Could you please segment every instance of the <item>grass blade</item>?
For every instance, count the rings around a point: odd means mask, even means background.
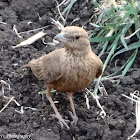
[[[130,56],[129,60],[122,73],[122,76],[121,77],[125,76],[129,69],[132,65],[135,59],[138,52],[137,48],[131,56]],[[120,80],[119,80],[116,85],[117,86],[120,82]]]
[[[63,16],[66,13],[66,18],[68,15],[74,3],[78,0],[72,0],[71,3],[67,6],[62,13]],[[66,12],[67,12],[67,13]]]
[[[101,9],[100,6],[96,0],[92,0],[94,6],[100,9]]]
[[[91,26],[99,28],[102,27],[94,23],[90,23],[90,25],[93,25]]]
[[[115,50],[115,48],[116,48],[121,34],[119,34],[114,41],[111,46],[112,46],[112,48],[108,56],[107,57],[107,58],[104,63],[103,67],[103,71],[104,71],[109,61]],[[94,90],[94,94],[96,97],[98,90],[98,85],[101,77],[99,77],[98,81],[96,83]]]
[[[140,41],[133,43],[129,45],[128,46],[128,51],[131,50],[135,49],[140,47]],[[111,61],[115,58],[113,57],[117,57],[116,56],[127,51],[124,47],[122,50],[121,48],[121,50],[116,52],[111,59]]]
[[[116,27],[116,29],[123,23],[125,19],[129,17],[130,14],[133,14],[134,10],[134,8],[132,6],[130,9],[119,22]]]
[[[112,40],[116,38],[120,33],[120,32],[112,36],[108,37],[95,37],[90,39],[90,42],[104,42]]]

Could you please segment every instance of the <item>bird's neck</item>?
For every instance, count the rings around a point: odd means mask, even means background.
[[[87,55],[88,54],[92,51],[91,48],[91,46],[87,47],[87,48],[83,50],[80,50],[76,49],[78,50],[75,49],[73,50],[68,47],[65,48],[66,55],[72,55],[76,57],[83,56]]]

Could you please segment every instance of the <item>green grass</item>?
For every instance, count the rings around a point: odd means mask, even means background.
[[[106,8],[102,6],[95,0],[93,0],[93,5],[97,7],[100,11],[100,15],[98,17],[96,24],[94,23],[90,23],[94,28],[93,32],[90,36],[90,41],[93,42],[98,42],[99,44],[97,48],[101,50],[99,57],[100,57],[105,54],[108,54],[104,63],[103,70],[104,71],[109,62],[111,62],[116,56],[131,50],[133,53],[128,59],[121,67],[119,70],[114,73],[110,75],[106,76],[107,77],[115,76],[121,74],[121,77],[125,76],[129,69],[132,65],[136,57],[138,52],[138,48],[140,47],[140,31],[139,33],[140,27],[140,22],[139,18],[140,14],[140,1],[136,0],[125,0],[121,5],[117,5],[117,3],[116,3],[108,8]],[[138,39],[138,41],[129,45],[128,45],[130,42],[130,38],[134,36],[135,35]],[[98,89],[97,91],[97,86],[95,86],[94,93],[96,96]],[[119,80],[116,85],[120,84],[120,80]]]
[[[73,5],[77,0],[71,0],[71,1],[68,5],[64,10],[62,13],[62,16],[66,14],[65,18],[66,20],[68,16]]]

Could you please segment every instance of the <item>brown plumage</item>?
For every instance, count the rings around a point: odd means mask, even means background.
[[[70,26],[63,29],[60,34],[56,35],[54,39],[58,40],[63,48],[55,50],[50,53],[43,56],[37,59],[34,59],[27,64],[26,66],[31,68],[32,71],[37,78],[44,81],[47,87],[47,91],[46,93],[47,97],[51,104],[55,112],[56,116],[60,123],[63,128],[64,124],[68,129],[69,127],[67,124],[62,118],[54,104],[52,99],[51,96],[50,91],[52,88],[58,91],[62,92],[66,92],[71,104],[72,111],[71,115],[73,119],[73,123],[76,123],[78,119],[75,110],[72,99],[72,93],[79,91],[83,89],[91,83],[94,79],[94,78],[98,78],[102,73],[102,66],[103,66],[102,62],[91,49],[90,43],[89,41],[87,32],[83,29],[79,27],[74,26]]]

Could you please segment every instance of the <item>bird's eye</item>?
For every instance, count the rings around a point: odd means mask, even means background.
[[[80,37],[80,35],[76,35],[75,38],[78,40]]]

